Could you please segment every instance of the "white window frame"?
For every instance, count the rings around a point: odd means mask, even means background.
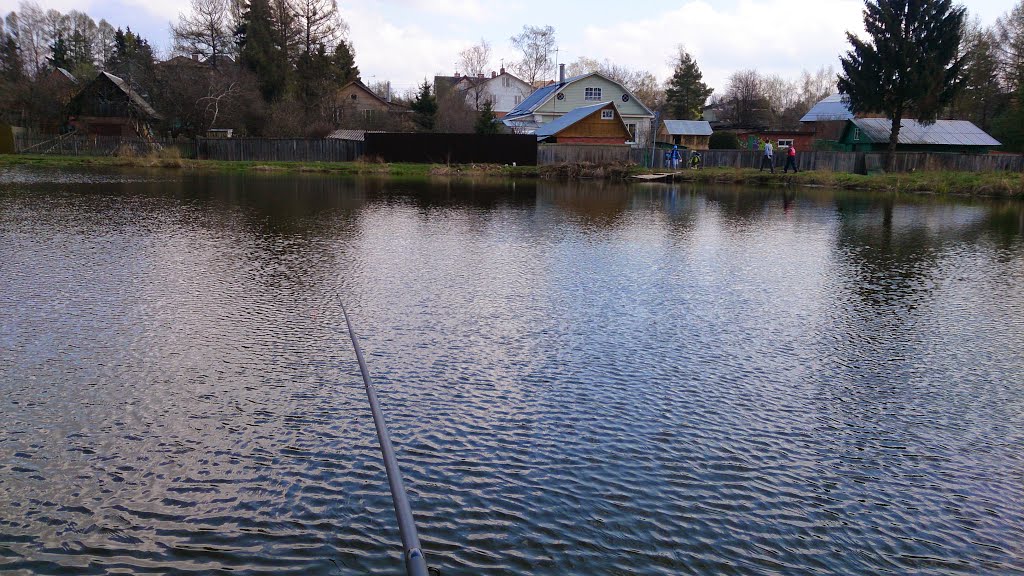
[[[584,101],[601,101],[602,97],[602,87],[586,87],[584,93]]]
[[[777,142],[777,147],[791,147],[793,146],[794,140],[792,139],[778,139]]]
[[[615,115],[613,110],[609,109],[602,109],[601,112],[601,120],[614,120]]]
[[[638,125],[635,123],[626,123],[626,127],[631,136],[630,143],[636,142],[637,138],[637,133]]]
[[[861,132],[860,128],[856,128],[854,129],[853,140],[855,141],[859,141],[860,139]]]

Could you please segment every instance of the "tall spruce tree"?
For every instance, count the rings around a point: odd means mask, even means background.
[[[703,106],[714,90],[707,86],[702,80],[702,74],[696,62],[687,51],[680,49],[673,76],[669,81],[665,95],[667,109],[674,118],[687,120],[700,118],[703,110]]]
[[[426,132],[433,132],[435,127],[438,108],[437,100],[431,89],[431,86],[425,79],[410,107],[414,113],[414,122],[421,131]]]
[[[912,113],[920,123],[934,122],[939,112],[952,101],[962,86],[963,59],[960,49],[965,8],[953,6],[950,0],[866,0],[864,14],[864,24],[869,38],[865,41],[847,32],[851,48],[841,59],[843,72],[838,79],[838,90],[845,95],[853,113],[881,112],[891,119],[892,125],[887,157],[887,172],[895,168],[895,152],[902,119]]]
[[[289,72],[289,63],[277,33],[269,0],[250,0],[247,9],[243,14],[236,32],[236,38],[242,64],[256,75],[260,91],[266,102],[274,102],[284,95],[287,87]]]

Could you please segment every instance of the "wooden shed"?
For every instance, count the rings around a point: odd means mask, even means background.
[[[674,145],[689,149],[700,150],[707,150],[709,146],[709,139],[713,132],[709,121],[665,120],[659,127],[657,135],[657,142],[665,144]]]
[[[632,140],[632,135],[617,110],[613,102],[609,101],[587,106],[579,107],[552,121],[540,126],[535,133],[539,141],[543,142],[565,144],[582,144],[625,145]]]

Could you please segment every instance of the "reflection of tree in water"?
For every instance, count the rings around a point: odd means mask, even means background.
[[[909,298],[914,302],[933,285],[944,253],[959,244],[976,244],[987,239],[997,239],[1005,245],[1020,241],[1022,207],[998,207],[986,202],[965,203],[962,199],[919,197],[900,198],[899,203],[893,195],[884,196],[855,193],[837,193],[835,201],[839,225],[836,237],[840,253],[850,262],[846,269],[854,271],[857,276],[851,284],[864,300],[881,302]]]

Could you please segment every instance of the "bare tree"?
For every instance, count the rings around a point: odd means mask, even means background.
[[[459,56],[459,66],[468,78],[466,91],[473,103],[473,109],[477,111],[481,109],[486,91],[485,82],[480,81],[480,77],[485,75],[491,59],[491,45],[481,38],[480,43],[460,51]]]
[[[337,8],[337,0],[294,0],[297,24],[301,34],[300,45],[304,54],[313,54],[319,45],[332,48],[344,37],[348,30],[347,25],[341,18]]]
[[[19,9],[13,18],[7,17],[13,20],[17,30],[17,36],[23,55],[29,75],[33,77],[39,76],[45,67],[46,59],[49,55],[49,45],[52,39],[47,33],[46,20],[46,14],[36,2],[29,0],[24,0],[19,3]]]
[[[191,0],[190,13],[180,14],[178,23],[170,27],[174,41],[174,50],[183,54],[201,54],[209,58],[216,68],[218,56],[232,53],[233,35],[229,27],[230,19],[229,0]]]
[[[96,38],[96,54],[101,68],[105,68],[114,52],[114,44],[115,30],[106,20],[101,19],[97,25]]]
[[[1020,2],[1014,8],[997,19],[994,28],[995,35],[998,41],[997,47],[1000,57],[1006,89],[1011,92],[1016,91],[1024,81],[1024,2]]]
[[[522,32],[510,39],[513,47],[522,52],[522,59],[511,66],[516,75],[533,85],[539,80],[551,77],[554,73],[554,62],[552,57],[556,44],[555,29],[551,26],[524,26]]]
[[[756,70],[750,69],[736,72],[731,75],[721,100],[724,116],[732,124],[745,127],[764,127],[768,125],[770,120],[769,102],[764,90],[764,83],[760,74]]]

